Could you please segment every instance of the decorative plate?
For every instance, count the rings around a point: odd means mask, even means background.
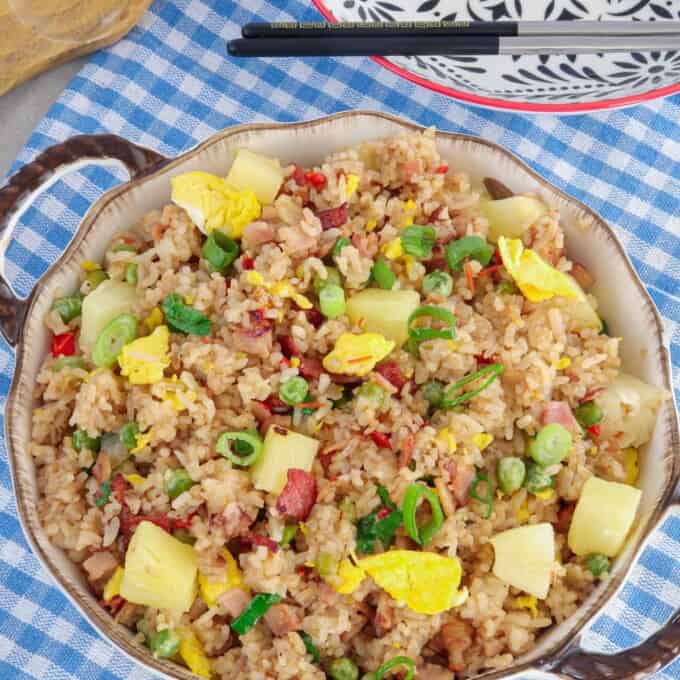
[[[629,105],[680,91],[680,49],[672,51],[583,55],[463,56],[425,56],[375,57],[377,62],[406,79],[452,97],[488,107],[535,112],[574,113]],[[633,21],[680,20],[680,0],[313,0],[314,4],[329,21],[544,20],[612,20]]]

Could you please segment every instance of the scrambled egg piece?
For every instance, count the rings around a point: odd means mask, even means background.
[[[149,336],[139,338],[124,346],[118,359],[122,374],[133,384],[153,384],[163,379],[163,372],[170,364],[169,353],[169,332],[167,326],[161,325],[154,330]]]
[[[185,401],[193,402],[197,400],[197,395],[195,391],[185,389],[184,383],[180,383],[179,379],[176,375],[171,377],[170,382],[177,384],[179,389],[175,390],[164,390],[161,398],[163,402],[168,402],[174,410],[179,412],[187,408]]]
[[[571,362],[570,358],[568,357],[562,357],[561,359],[556,362],[555,367],[558,370],[564,370],[570,366]]]
[[[214,230],[218,230],[233,238],[240,238],[246,225],[260,217],[261,206],[254,192],[250,190],[239,191],[232,188],[221,177],[201,171],[194,171],[177,176],[171,180],[172,188],[171,201],[186,211],[202,233],[209,234]]]
[[[413,224],[416,211],[417,211],[417,205],[413,199],[410,199],[402,203],[402,220],[400,226],[402,229],[407,227]]]
[[[381,249],[387,259],[394,260],[398,259],[404,255],[402,244],[400,238],[397,238],[383,245]]]
[[[357,188],[359,184],[359,177],[355,174],[348,174],[346,177],[346,198],[350,197],[355,193]]]
[[[526,609],[530,611],[532,618],[536,618],[538,616],[537,601],[537,597],[530,595],[524,596],[519,596],[514,599],[514,604],[518,607]]]
[[[374,219],[370,219],[366,221],[365,227],[366,231],[370,232],[374,230],[377,226],[377,221]]]
[[[150,333],[158,327],[163,324],[164,319],[162,310],[158,307],[154,307],[149,314],[144,320],[143,322],[146,327]]]
[[[103,599],[107,602],[111,600],[116,596],[120,594],[120,587],[124,574],[124,570],[121,566],[117,566],[114,572],[105,585],[103,593]]]
[[[366,375],[374,368],[376,364],[389,354],[395,348],[395,341],[387,340],[383,335],[376,333],[365,333],[357,335],[349,333],[344,333],[337,340],[334,348],[323,360],[323,365],[326,370],[333,373],[362,376]]]
[[[535,497],[541,500],[546,501],[550,500],[554,497],[556,492],[553,488],[548,488],[541,491],[534,493]]]
[[[462,573],[462,567],[458,559],[427,552],[403,550],[393,550],[385,553],[364,558],[358,561],[357,567],[364,571],[393,598],[404,602],[409,608],[418,613],[434,615],[460,605],[467,599],[468,593],[466,588],[459,590]],[[437,588],[432,587],[433,582],[437,584]]]
[[[525,500],[522,504],[518,510],[517,515],[517,519],[520,524],[527,522],[530,516],[530,512],[528,506],[528,500]]]
[[[138,433],[136,436],[136,446],[132,449],[131,449],[130,453],[136,453],[140,451],[146,447],[149,443],[151,439],[152,435],[151,429],[146,433]]]
[[[489,446],[493,440],[493,437],[487,433],[482,432],[476,434],[471,437],[471,442],[478,448],[480,452],[485,450]]]
[[[337,573],[327,578],[327,582],[340,594],[351,594],[358,588],[363,581],[366,575],[363,569],[354,565],[349,559],[343,559],[339,564]]]
[[[259,286],[264,288],[272,294],[282,298],[287,298],[291,299],[303,310],[311,309],[313,306],[309,299],[296,291],[292,284],[285,280],[272,283],[268,283],[260,273],[253,270],[246,272],[245,278],[246,282],[254,286]]]
[[[124,475],[124,477],[128,483],[129,483],[135,488],[145,483],[146,479],[142,476],[133,472],[132,474],[128,474]]]
[[[505,267],[521,291],[528,300],[535,303],[550,299],[556,296],[578,299],[582,298],[582,293],[572,279],[547,263],[534,251],[530,249],[526,249],[520,239],[508,239],[501,236],[498,241],[498,247]]]
[[[88,272],[96,271],[101,269],[101,265],[97,262],[90,260],[85,260],[81,262],[81,267],[83,271]]]
[[[200,594],[207,606],[211,608],[215,606],[219,597],[225,592],[233,588],[240,588],[247,590],[242,581],[242,573],[235,559],[227,549],[223,549],[222,554],[226,562],[223,578],[218,581],[209,581],[207,577],[199,571],[198,576],[198,581]]]
[[[623,453],[623,461],[626,474],[625,483],[634,486],[637,481],[639,472],[638,453],[637,449],[631,447],[624,450]]]
[[[191,631],[186,629],[181,632],[181,637],[179,651],[181,657],[191,671],[200,677],[209,679],[211,676],[211,665],[209,660],[205,654],[202,646],[196,635]]]
[[[437,440],[443,442],[447,448],[449,453],[454,453],[457,448],[457,441],[455,437],[449,428],[444,428],[439,431],[436,437]]]

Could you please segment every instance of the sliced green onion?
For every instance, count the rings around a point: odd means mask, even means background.
[[[410,316],[408,320],[408,332],[411,339],[418,343],[428,340],[435,339],[454,339],[456,336],[455,330],[456,322],[456,318],[454,314],[448,310],[440,307],[429,305],[424,305],[417,308]],[[428,317],[442,322],[448,324],[448,327],[443,329],[431,328],[414,327],[413,324],[416,320],[424,317]]]
[[[487,507],[484,516],[487,520],[491,515],[493,506],[493,494],[494,492],[493,485],[489,480],[488,476],[484,473],[477,472],[475,478],[470,487],[469,494],[471,498],[473,498]],[[480,495],[477,491],[480,484],[485,484],[485,491],[484,495]]]
[[[498,461],[496,473],[499,486],[504,493],[509,494],[513,493],[521,488],[524,482],[526,475],[526,467],[524,463],[520,458],[514,457],[505,457]]]
[[[136,422],[132,421],[127,423],[120,429],[119,434],[120,440],[129,451],[137,446],[137,436],[139,432],[139,428]]]
[[[451,295],[453,288],[453,280],[450,274],[440,270],[435,270],[425,276],[422,283],[422,290],[425,295],[435,294],[447,297]]]
[[[182,468],[169,470],[164,481],[164,488],[169,497],[173,500],[191,488],[194,484],[194,482],[191,478],[186,470]]]
[[[254,597],[246,608],[231,624],[231,628],[239,635],[244,635],[254,627],[262,616],[275,604],[279,603],[282,599],[281,595],[275,594],[259,593]]]
[[[346,306],[344,291],[341,286],[330,284],[323,287],[319,293],[319,304],[321,313],[327,318],[331,319],[341,315],[345,312]]]
[[[100,508],[104,506],[108,501],[110,497],[111,493],[111,484],[110,480],[105,480],[101,485],[99,493],[95,498],[95,505]]]
[[[604,573],[610,571],[610,561],[608,557],[599,553],[592,553],[586,557],[586,564],[587,568],[595,578],[599,578]]]
[[[180,295],[174,293],[167,296],[161,303],[161,307],[169,326],[174,332],[178,332],[200,336],[206,336],[210,335],[212,328],[211,321],[203,313],[189,305],[186,304]]]
[[[438,496],[429,487],[415,483],[407,488],[404,498],[402,511],[403,513],[404,525],[409,536],[417,543],[422,546],[427,545],[433,537],[441,528],[444,522],[444,516]],[[416,514],[419,502],[423,498],[430,504],[432,519],[422,527],[417,527]]]
[[[83,294],[74,295],[57,298],[52,305],[52,309],[56,310],[64,323],[68,323],[77,317],[81,315]]]
[[[168,628],[158,632],[152,636],[149,642],[150,649],[156,657],[163,658],[169,658],[173,656],[179,651],[180,643],[180,637]]]
[[[419,258],[424,259],[430,258],[436,241],[436,232],[433,226],[420,226],[414,225],[406,228],[401,232],[400,240],[404,252]]]
[[[455,271],[461,271],[465,260],[470,259],[476,260],[485,266],[489,264],[495,249],[479,236],[466,236],[448,244],[445,250],[445,257],[449,268]]]
[[[298,633],[302,639],[304,645],[307,653],[310,655],[314,663],[319,663],[321,658],[318,650],[314,644],[312,639],[308,632],[302,631],[298,631]]]
[[[138,281],[138,264],[132,262],[127,264],[125,271],[125,278],[126,282],[132,285],[136,285]]]
[[[526,476],[524,485],[529,492],[533,494],[539,493],[555,486],[555,478],[546,473],[542,467],[532,461],[527,467]]]
[[[338,256],[341,252],[343,248],[350,245],[350,240],[345,237],[341,237],[336,241],[330,254],[334,257]]]
[[[440,403],[439,408],[446,409],[450,409],[472,398],[487,388],[503,373],[504,365],[497,363],[491,364],[459,380],[446,390]],[[490,377],[478,388],[466,393],[462,393],[456,396],[450,396],[459,390],[464,386],[487,375]]]
[[[305,402],[309,392],[309,384],[305,379],[299,376],[294,376],[282,383],[279,388],[279,398],[287,404],[294,406]]]
[[[403,679],[404,680],[413,680],[415,673],[415,663],[410,658],[403,656],[397,656],[380,666],[375,673],[375,680],[382,680],[385,675],[394,668],[402,665],[407,668],[407,672]]]
[[[371,274],[373,278],[381,289],[391,290],[396,282],[396,277],[383,256],[379,256],[372,267]]]
[[[116,361],[120,353],[125,345],[133,341],[137,336],[138,323],[136,317],[130,314],[121,314],[109,322],[100,333],[96,340],[92,353],[92,359],[96,366],[101,367],[111,367]]]
[[[422,394],[424,399],[429,402],[430,406],[435,407],[439,406],[444,396],[444,384],[436,380],[431,380],[424,384],[422,388]]]
[[[241,466],[248,467],[254,464],[261,455],[263,447],[263,440],[255,431],[247,431],[245,432],[224,432],[219,438],[216,445],[216,451],[234,463]]]
[[[558,423],[550,423],[542,428],[534,438],[530,440],[527,447],[527,451],[533,460],[539,465],[543,467],[549,467],[561,463],[567,455],[572,446],[572,437],[569,431],[563,426]]]
[[[51,367],[54,371],[59,371],[65,367],[86,369],[86,363],[84,358],[80,356],[60,356],[52,362]]]
[[[288,546],[295,537],[298,529],[297,525],[286,525],[283,530],[281,539],[278,543],[283,547]]]
[[[85,277],[85,281],[89,284],[89,290],[90,292],[103,282],[109,278],[108,274],[104,271],[100,269],[96,269],[87,273]]]
[[[87,449],[95,453],[99,451],[101,446],[101,437],[94,438],[89,436],[85,430],[75,430],[72,435],[72,446],[76,451],[80,451],[83,449]]]
[[[599,423],[603,417],[602,411],[595,401],[589,401],[580,405],[575,411],[575,416],[580,425],[585,427]]]
[[[209,264],[212,270],[217,272],[224,273],[237,258],[240,250],[237,242],[218,230],[213,230],[208,237],[202,246],[201,253],[203,257]]]
[[[601,326],[600,331],[599,333],[603,335],[609,335],[609,330],[607,322],[602,318],[600,317]]]
[[[342,278],[338,268],[331,266],[325,266],[327,276],[325,279],[320,276],[318,272],[315,275],[313,281],[313,286],[314,290],[318,295],[323,288],[328,285],[333,285],[342,286]]]

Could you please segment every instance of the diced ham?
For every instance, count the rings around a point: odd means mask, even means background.
[[[449,670],[456,672],[461,672],[465,669],[464,652],[471,647],[473,640],[473,628],[469,623],[460,619],[456,619],[444,624],[440,630],[440,638],[443,646],[448,654],[449,664]]]
[[[97,551],[81,564],[87,573],[88,578],[92,583],[109,577],[115,570],[119,563],[110,551]]]
[[[305,311],[305,315],[308,321],[313,327],[318,329],[324,322],[324,318],[321,312],[317,309],[313,307]]]
[[[233,331],[232,333],[233,349],[262,357],[267,357],[271,352],[273,345],[273,335],[271,329],[258,328],[246,329],[241,328]]]
[[[269,223],[259,220],[252,222],[244,227],[242,239],[244,243],[249,247],[254,247],[273,241],[275,237],[274,229]]]
[[[408,434],[401,445],[401,449],[399,457],[399,467],[405,467],[409,465],[413,458],[415,443],[415,438],[413,434]]]
[[[281,603],[272,606],[265,614],[263,618],[271,631],[275,636],[284,636],[291,632],[300,630],[303,616],[300,608],[295,606]]]
[[[560,424],[573,433],[579,432],[579,427],[568,403],[564,401],[550,401],[543,409],[540,416],[540,422],[544,425],[555,423]]]
[[[560,509],[557,514],[557,521],[554,528],[560,533],[567,533],[570,527],[575,508],[575,503],[565,503]]]
[[[469,493],[470,487],[475,476],[475,471],[474,466],[467,464],[463,464],[453,460],[447,461],[447,467],[450,477],[449,486],[457,503],[462,506],[467,504],[469,500]]]
[[[233,618],[237,617],[243,612],[250,602],[250,597],[245,591],[240,588],[231,588],[218,597],[218,603],[227,614]]]
[[[129,484],[125,478],[120,472],[113,477],[111,484],[112,494],[115,499],[122,505],[124,502],[124,497],[127,490],[129,486]]]
[[[277,500],[276,507],[280,514],[301,521],[307,519],[316,501],[317,495],[317,486],[315,477],[309,472],[298,469],[287,469],[287,482]]]
[[[298,226],[288,226],[279,228],[279,237],[285,245],[288,254],[294,257],[301,257],[309,253],[317,248],[318,244],[317,238],[308,234]]]
[[[375,371],[381,375],[398,390],[400,391],[409,380],[405,377],[396,361],[386,361],[376,366]]]
[[[324,369],[321,361],[318,358],[306,357],[301,359],[301,362],[298,370],[301,376],[309,380],[318,379]]]
[[[109,456],[104,452],[100,452],[92,469],[92,475],[100,485],[101,484],[110,477],[112,468]]]
[[[325,230],[333,228],[338,228],[345,224],[348,218],[348,209],[347,202],[338,207],[319,212],[317,215],[321,223],[322,228]]]
[[[174,520],[163,513],[157,513],[149,515],[136,515],[132,514],[126,505],[124,505],[119,516],[120,522],[120,531],[124,538],[129,540],[133,532],[140,523],[144,521],[148,521],[155,524],[164,530],[169,533],[175,528],[174,524]]]
[[[584,266],[578,262],[574,262],[571,271],[571,275],[584,290],[587,290],[593,286],[595,282],[594,278]]]
[[[288,335],[284,335],[277,338],[277,339],[281,347],[281,350],[285,357],[289,359],[292,357],[300,357],[301,353],[296,344],[292,336]]]

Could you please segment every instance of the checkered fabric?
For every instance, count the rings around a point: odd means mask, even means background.
[[[15,164],[14,170],[51,144],[78,133],[114,132],[170,156],[183,152],[216,131],[236,123],[273,120],[296,121],[356,107],[384,110],[441,129],[477,134],[507,146],[555,184],[592,207],[613,223],[665,320],[672,350],[677,395],[680,391],[680,95],[623,110],[567,117],[518,115],[467,106],[407,82],[366,59],[305,59],[235,61],[226,56],[225,43],[246,21],[320,20],[310,3],[289,0],[157,0],[136,29],[115,46],[94,55],[42,120]],[[17,519],[4,443],[0,447],[0,679],[144,679],[153,677],[100,638],[51,581],[29,549]],[[616,601],[601,614],[586,635],[586,646],[613,652],[637,643],[656,630],[680,604],[680,516],[673,516],[658,531]],[[63,251],[86,209],[102,192],[125,178],[108,169],[90,168],[61,180],[28,210],[10,248],[8,270],[13,284],[26,294],[49,265]],[[5,400],[13,369],[13,355],[6,345],[0,346],[0,399]],[[655,678],[680,678],[680,660]]]

